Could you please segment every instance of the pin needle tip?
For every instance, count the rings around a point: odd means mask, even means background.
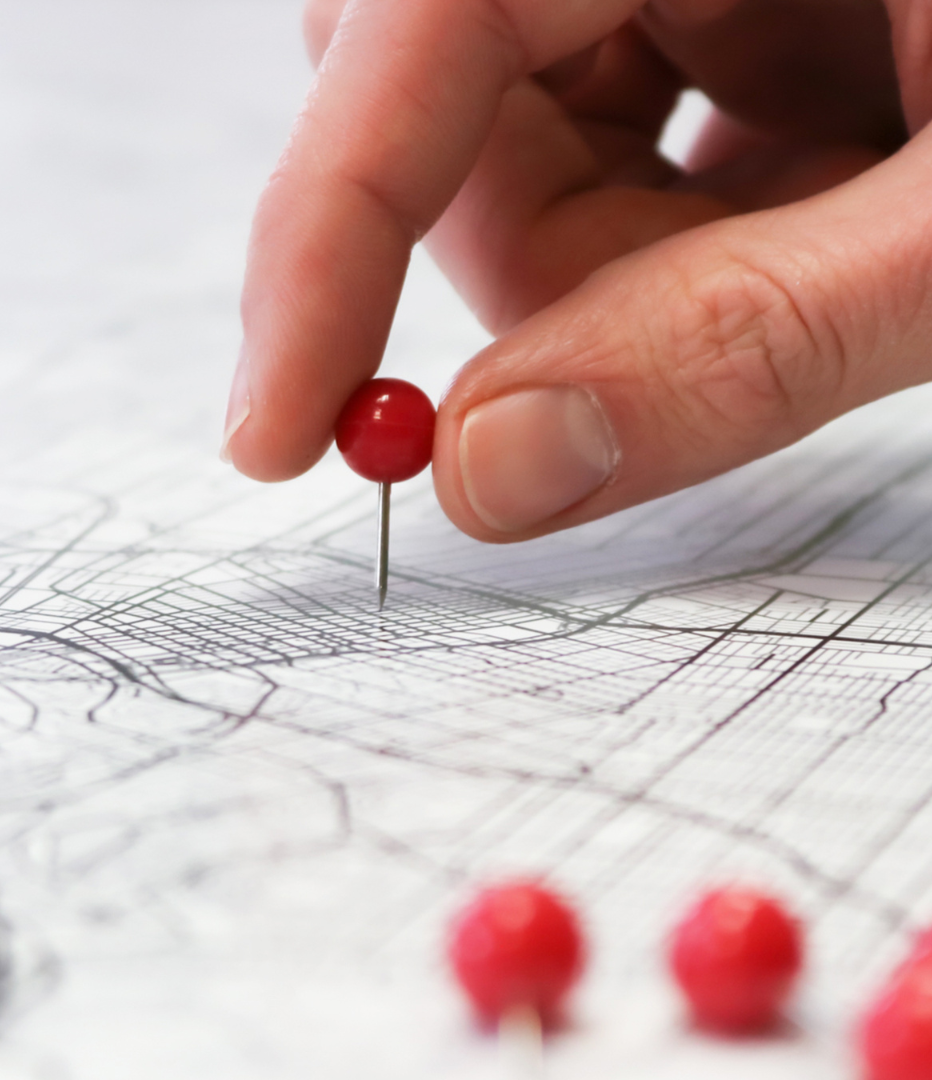
[[[379,612],[383,608],[387,592],[389,537],[390,501],[391,487],[390,483],[381,483],[379,488],[378,538],[376,566],[376,582],[379,594]]]

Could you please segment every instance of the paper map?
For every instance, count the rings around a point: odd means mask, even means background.
[[[389,600],[380,618],[374,600],[375,493],[333,454],[301,481],[269,488],[249,482],[215,460],[223,398],[237,344],[236,295],[250,205],[281,141],[303,79],[292,3],[96,3],[67,14],[49,0],[13,2],[0,79],[16,164],[2,165],[4,210],[0,526],[0,1076],[14,1080],[259,1080],[502,1076],[495,1044],[473,1031],[442,967],[443,928],[472,886],[501,874],[542,873],[581,903],[593,945],[590,978],[575,1007],[576,1026],[548,1048],[548,1077],[841,1077],[853,1075],[844,1047],[852,1021],[915,927],[932,915],[932,392],[923,388],[850,416],[792,449],[703,486],[552,538],[504,548],[476,544],[448,525],[424,476],[395,490]],[[771,1044],[717,1045],[687,1031],[665,986],[661,957],[669,922],[703,883],[737,877],[779,890],[809,922],[811,974],[795,1014],[799,1028]],[[386,366],[433,393],[486,339],[423,256],[416,256]]]

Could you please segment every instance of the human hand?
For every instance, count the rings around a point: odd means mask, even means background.
[[[850,408],[932,377],[932,126],[932,11],[927,0],[885,0],[847,0],[606,0],[350,0],[313,0],[306,19],[312,56],[323,58],[315,87],[256,215],[243,300],[245,343],[228,414],[227,452],[240,470],[261,480],[285,479],[304,471],[326,451],[341,404],[378,367],[413,243],[424,235],[437,260],[498,339],[461,370],[440,406],[433,467],[438,498],[455,524],[484,541],[522,539],[583,522],[692,484],[788,444]],[[685,174],[660,159],[653,146],[682,86],[699,85],[739,123],[717,115],[703,134]],[[892,19],[905,121],[889,46]]]

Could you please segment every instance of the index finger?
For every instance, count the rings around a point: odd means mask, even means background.
[[[492,127],[502,95],[516,79],[596,42],[625,21],[644,0],[352,0],[345,11],[288,147],[261,200],[254,223],[242,303],[244,348],[231,397],[224,451],[242,472],[261,480],[283,480],[307,470],[328,447],[337,413],[353,389],[377,370],[413,245],[431,226],[465,180]]]

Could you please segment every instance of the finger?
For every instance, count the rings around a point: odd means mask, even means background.
[[[786,445],[850,408],[931,377],[932,293],[927,286],[932,268],[932,127],[894,157],[841,188],[793,206],[722,221],[670,239],[605,268],[575,291],[495,343],[463,370],[440,408],[434,470],[438,496],[454,523],[479,539],[501,541],[527,538],[592,519],[687,486]]]
[[[680,192],[705,193],[730,204],[738,211],[748,211],[781,206],[839,186],[880,163],[884,158],[879,152],[860,146],[844,146],[796,145],[773,141],[745,151],[741,156],[675,179],[667,190],[671,193]]]
[[[535,73],[535,79],[552,94],[557,95],[562,92],[571,90],[590,76],[596,64],[602,43],[596,43],[577,53],[561,59],[539,72]]]
[[[549,76],[542,81],[567,111],[575,117],[619,125],[656,139],[674,106],[684,83],[683,77],[657,50],[635,24],[629,23],[608,36],[597,48],[589,53],[584,65],[578,61],[574,78],[564,71],[558,81]]]
[[[308,0],[304,13],[303,25],[305,44],[312,63],[315,67],[319,65],[334,35],[347,0]]]
[[[231,402],[224,450],[240,470],[259,479],[283,479],[307,469],[327,449],[338,410],[354,388],[377,370],[413,243],[431,226],[468,175],[494,122],[503,92],[520,77],[600,40],[632,13],[640,0],[583,0],[543,6],[533,0],[355,0],[346,8],[288,150],[261,201],[254,225],[242,303],[245,357]]]
[[[840,185],[879,163],[884,157],[877,151],[861,145],[794,144],[754,130],[715,109],[705,123],[688,155],[684,175],[671,183],[673,189],[710,193],[734,205],[737,210],[748,211],[774,207],[805,198]]]
[[[893,25],[893,40],[904,106],[909,130],[914,133],[919,131],[932,120],[932,7],[924,0],[885,0]]]
[[[713,109],[699,131],[686,159],[685,168],[686,173],[696,173],[729,163],[749,153],[778,144],[778,140],[739,122],[717,109]]]
[[[890,46],[891,22],[880,0],[837,0],[815,3],[809,0],[652,0],[639,16],[639,25],[692,85],[700,86],[724,111],[756,128],[781,138],[860,143],[885,151],[896,149],[905,139],[902,105]],[[915,54],[917,47],[905,28],[900,33],[904,53]],[[928,7],[924,0],[888,0],[889,6]]]
[[[665,187],[678,173],[659,156],[649,136],[604,125],[590,124],[587,131],[573,123],[562,107],[530,80],[515,86],[506,94],[495,125],[470,176],[427,240],[432,254],[487,327],[498,334],[573,289],[601,265],[673,233],[730,214],[732,207],[705,193],[684,193],[675,198],[652,187]]]
[[[573,289],[601,265],[675,233],[732,213],[780,205],[834,187],[879,162],[879,154],[861,147],[792,147],[770,140],[743,141],[744,154],[683,177],[659,156],[650,137],[611,125],[572,122],[561,107],[531,81],[512,88],[505,97],[496,125],[470,178],[426,241],[433,255],[486,326],[498,334]]]

